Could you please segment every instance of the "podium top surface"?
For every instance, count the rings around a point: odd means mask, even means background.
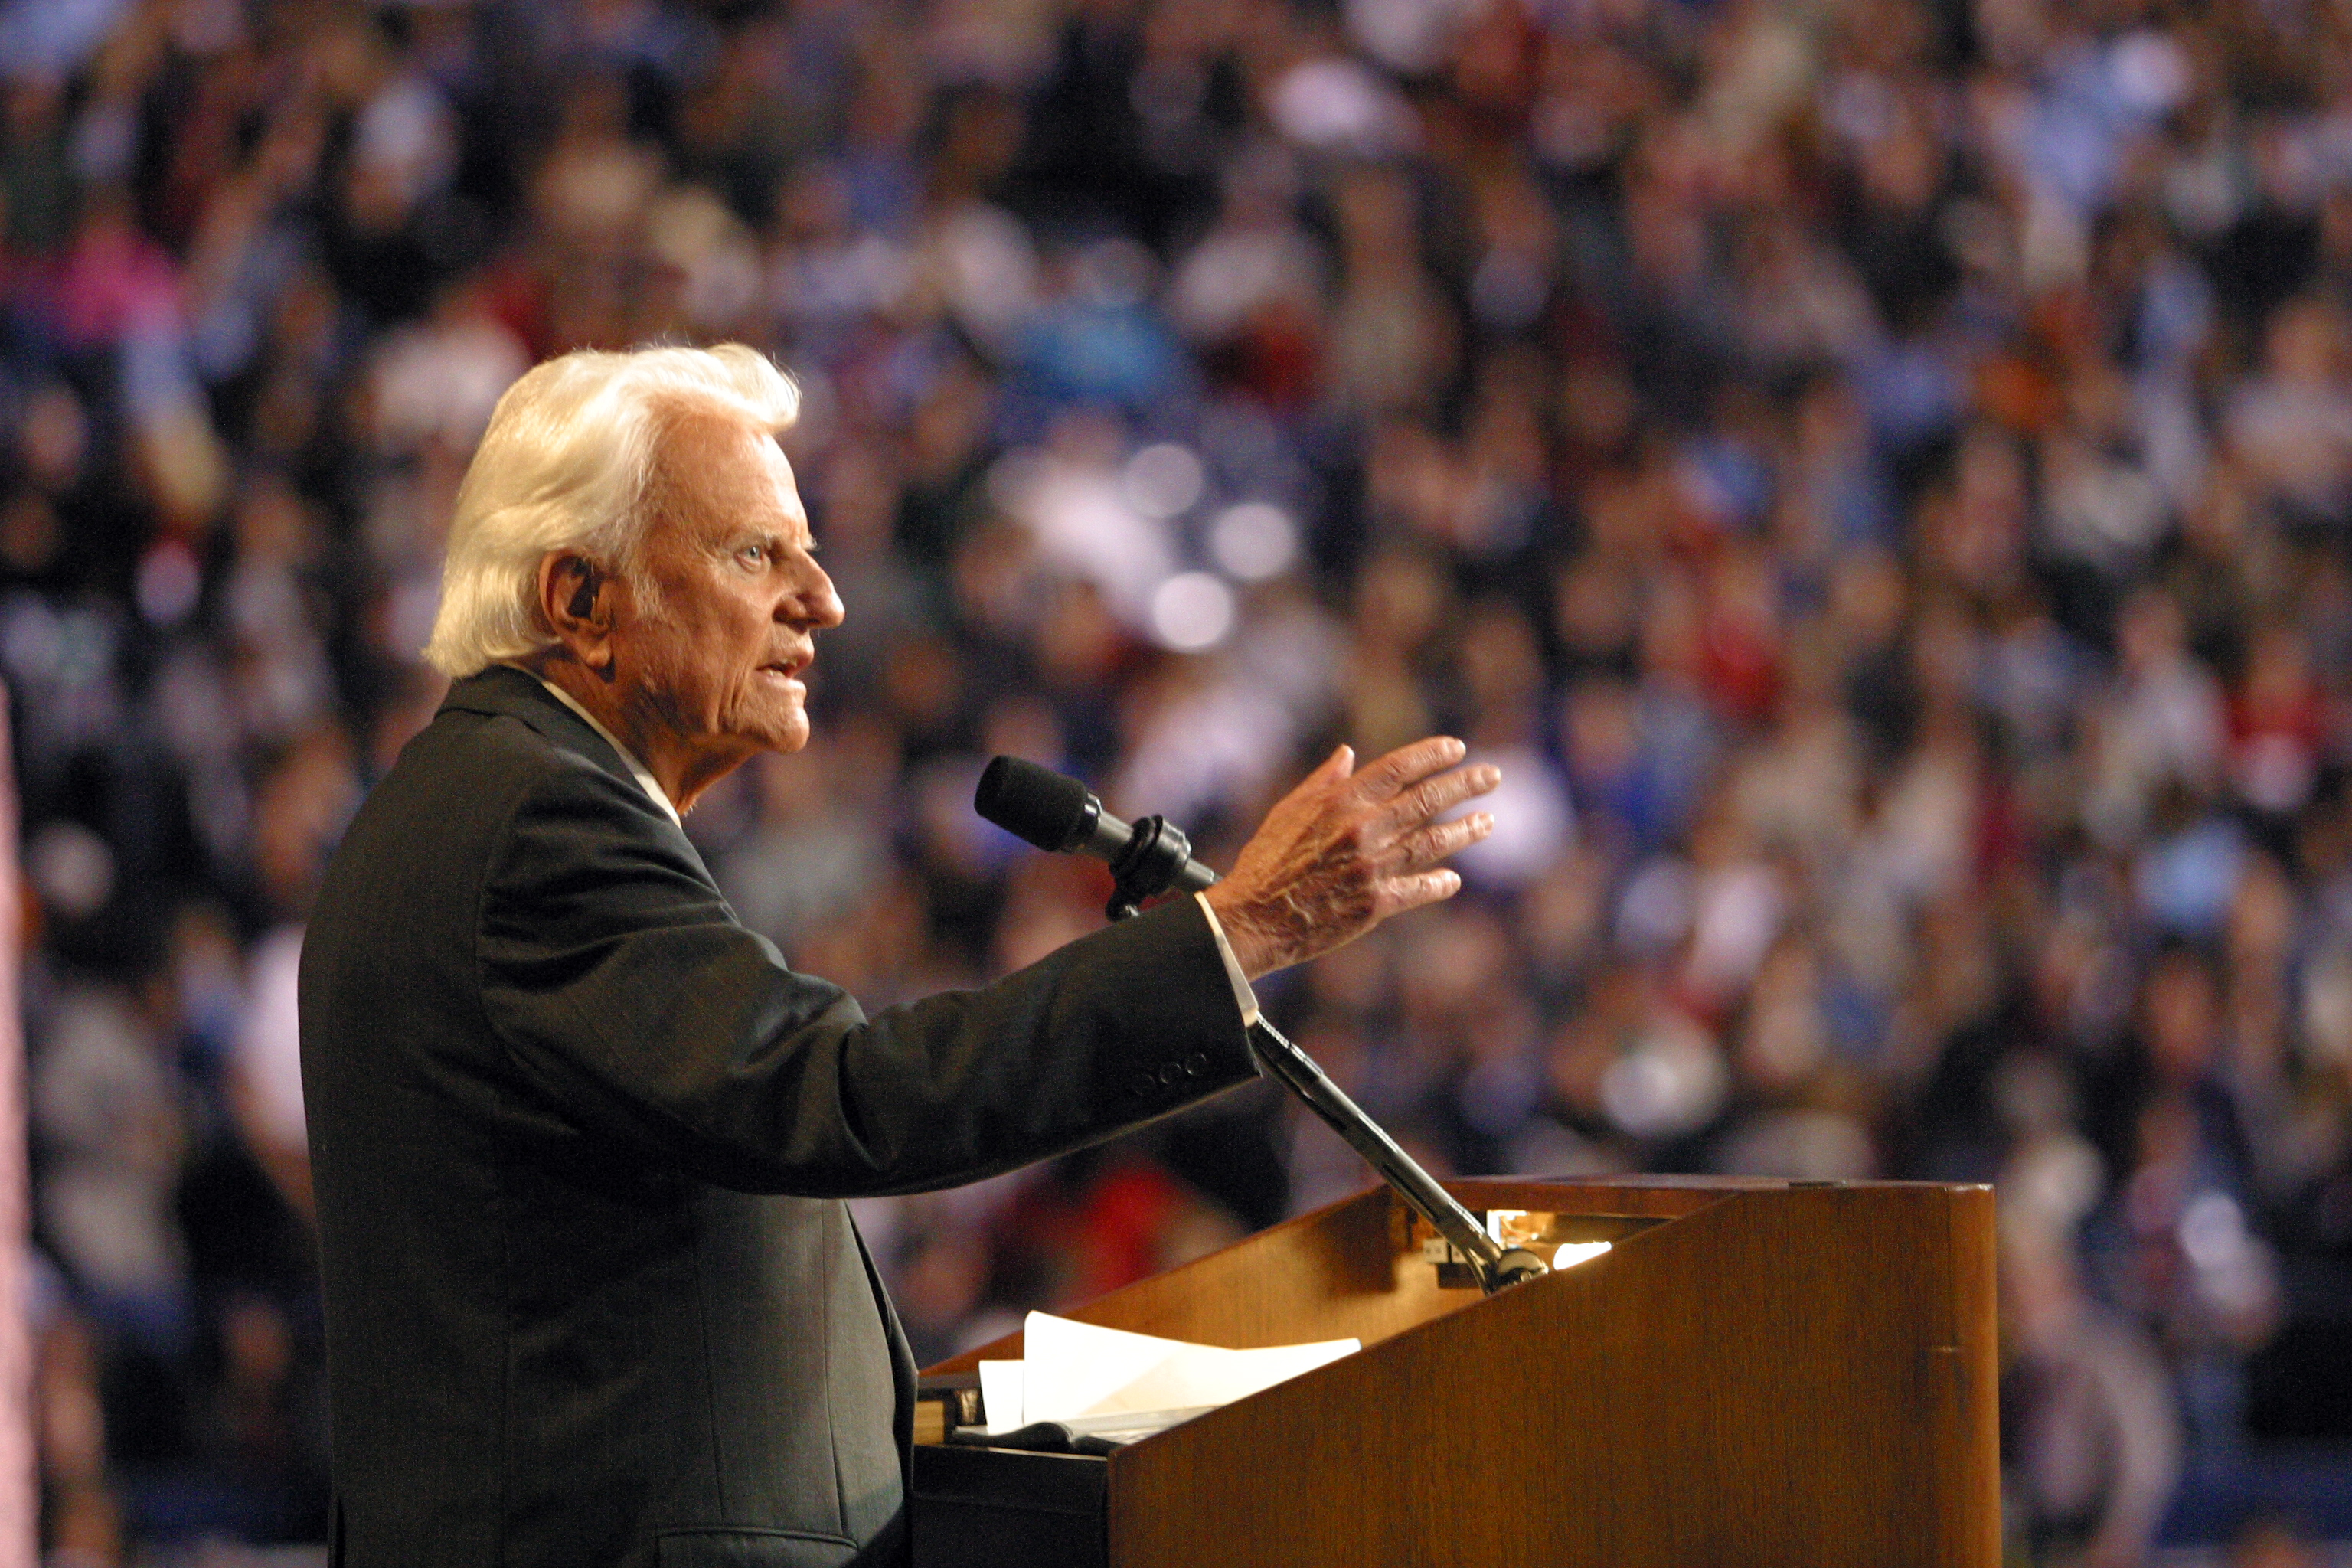
[[[1432,1238],[1427,1226],[1385,1187],[1375,1187],[1273,1226],[1197,1260],[1062,1311],[1077,1321],[1236,1349],[1351,1336],[1371,1343],[1477,1303],[1481,1292],[1458,1278],[1444,1279],[1423,1254]],[[1802,1228],[1825,1245],[1871,1250],[1871,1237],[1895,1213],[1942,1213],[1954,1204],[1990,1223],[1992,1191],[1988,1185],[1915,1182],[1813,1182],[1748,1177],[1633,1175],[1462,1178],[1443,1184],[1475,1215],[1511,1209],[1562,1216],[1559,1239],[1603,1239],[1630,1247],[1643,1226],[1611,1226],[1610,1221],[1678,1222],[1725,1205],[1751,1211],[1791,1205],[1810,1218]],[[1018,1331],[927,1369],[938,1373],[970,1372],[983,1359],[1015,1359],[1023,1352]]]

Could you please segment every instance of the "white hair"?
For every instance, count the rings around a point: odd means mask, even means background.
[[[663,440],[683,415],[709,412],[772,435],[791,426],[799,411],[799,390],[765,355],[740,343],[709,348],[656,347],[623,353],[577,352],[545,362],[518,379],[499,399],[459,489],[447,537],[440,605],[424,658],[453,679],[477,673],[493,662],[523,658],[552,646],[556,638],[537,607],[539,565],[549,552],[575,550],[614,570],[633,575],[651,519],[650,497]]]

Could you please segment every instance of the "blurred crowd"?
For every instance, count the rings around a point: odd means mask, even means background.
[[[1216,861],[1289,781],[1342,739],[1364,755],[1444,729],[1506,769],[1496,836],[1464,858],[1466,892],[1263,989],[1275,1016],[1425,1162],[1456,1173],[1704,1172],[2000,1184],[2006,1517],[2014,1561],[2120,1568],[2164,1532],[2268,1568],[2321,1563],[2320,1534],[2352,1535],[2352,9],[2336,0],[19,0],[0,9],[0,633],[22,808],[46,1544],[56,1564],[230,1561],[322,1530],[325,1447],[292,991],[304,907],[342,822],[439,699],[420,662],[452,492],[498,394],[535,359],[574,347],[740,339],[774,353],[807,395],[789,450],[850,619],[819,644],[817,741],[737,774],[688,823],[745,921],[873,1006],[1004,972],[1098,922],[1107,878],[1023,849],[969,811],[984,759],[1013,752],[1085,775],[1123,813],[1165,812]],[[924,1360],[1361,1186],[1353,1155],[1267,1087],[1111,1148],[963,1191],[859,1205]]]

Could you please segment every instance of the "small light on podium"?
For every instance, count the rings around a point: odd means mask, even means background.
[[[1494,1208],[1473,1211],[1490,1237],[1504,1247],[1521,1249],[1548,1263],[1557,1271],[1594,1258],[1659,1222],[1647,1217]],[[1434,1265],[1440,1289],[1475,1289],[1480,1284],[1477,1271],[1426,1221],[1400,1204],[1395,1206],[1393,1222],[1401,1250],[1422,1262]]]

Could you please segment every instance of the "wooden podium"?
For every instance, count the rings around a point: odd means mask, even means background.
[[[925,1444],[914,1455],[916,1568],[1305,1568],[1308,1565],[1612,1568],[1995,1568],[2000,1560],[1992,1190],[1982,1186],[1633,1178],[1446,1183],[1473,1213],[1517,1210],[1545,1240],[1611,1240],[1608,1253],[1492,1297],[1442,1284],[1424,1227],[1382,1188],[1306,1215],[1070,1312],[1088,1322],[1236,1348],[1356,1336],[1362,1352],[1098,1458]],[[1021,1354],[1018,1334],[933,1370]]]

